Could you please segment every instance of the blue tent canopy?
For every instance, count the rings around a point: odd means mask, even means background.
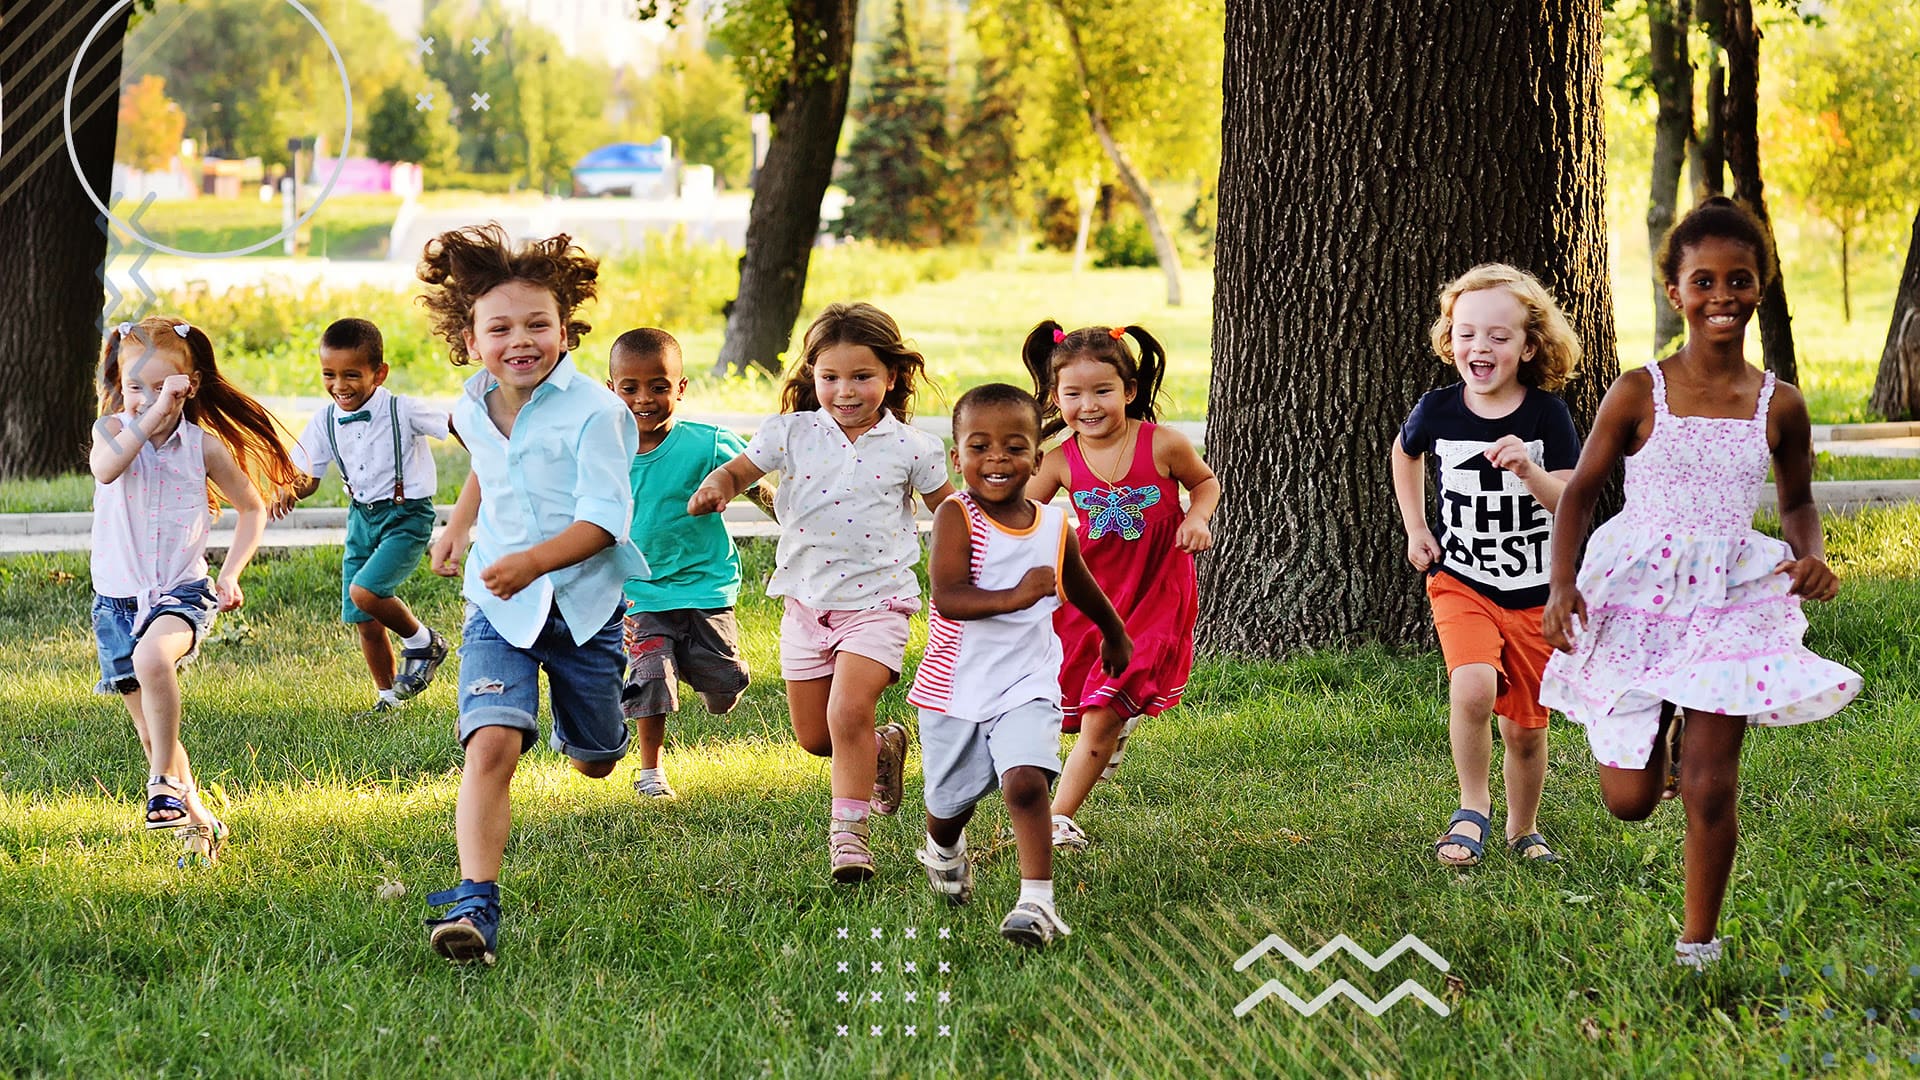
[[[573,167],[575,171],[599,171],[606,170],[660,172],[665,170],[671,162],[671,142],[665,136],[651,143],[616,143],[600,147],[583,156]]]

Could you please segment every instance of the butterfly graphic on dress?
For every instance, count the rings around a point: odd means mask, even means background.
[[[1096,540],[1108,534],[1118,532],[1125,540],[1137,540],[1143,533],[1144,509],[1158,503],[1162,495],[1159,487],[1131,487],[1121,486],[1105,490],[1084,490],[1073,492],[1074,505],[1089,516],[1088,540]]]

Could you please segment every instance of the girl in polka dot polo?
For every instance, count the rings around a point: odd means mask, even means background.
[[[1573,477],[1561,497],[1552,543],[1551,592],[1543,614],[1543,635],[1557,651],[1546,666],[1540,700],[1586,728],[1608,810],[1622,820],[1642,820],[1674,793],[1685,803],[1685,911],[1675,962],[1698,969],[1721,958],[1716,930],[1737,844],[1737,762],[1747,726],[1785,726],[1830,717],[1859,692],[1859,674],[1807,651],[1802,600],[1831,600],[1839,581],[1825,561],[1819,512],[1812,499],[1810,421],[1801,393],[1744,360],[1744,334],[1774,265],[1765,232],[1745,210],[1717,196],[1687,215],[1668,235],[1659,257],[1669,300],[1688,323],[1687,343],[1671,357],[1620,376],[1603,401]],[[1624,457],[1627,502],[1622,513],[1593,532],[1583,563],[1579,557],[1598,492]],[[1752,519],[1769,463],[1775,471],[1783,541],[1755,532]]]

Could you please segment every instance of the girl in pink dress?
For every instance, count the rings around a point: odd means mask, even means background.
[[[1143,327],[1088,327],[1070,333],[1048,320],[1029,333],[1022,354],[1046,411],[1044,437],[1070,430],[1058,453],[1044,456],[1028,485],[1027,495],[1043,504],[1067,487],[1078,518],[1077,536],[1088,568],[1123,619],[1135,647],[1131,663],[1119,677],[1108,676],[1100,664],[1101,631],[1074,607],[1062,607],[1054,621],[1065,652],[1061,680],[1065,732],[1079,732],[1053,798],[1053,844],[1082,850],[1090,841],[1073,819],[1097,780],[1110,776],[1122,758],[1124,742],[1142,716],[1156,715],[1180,701],[1192,663],[1197,597],[1193,556],[1211,546],[1209,523],[1220,498],[1219,484],[1188,438],[1154,423],[1154,403],[1165,369],[1165,350]],[[1183,511],[1178,496],[1185,487],[1191,507]],[[1139,347],[1138,359],[1125,340],[1130,335]]]
[[[1829,600],[1839,582],[1824,560],[1822,530],[1810,487],[1812,460],[1809,416],[1799,391],[1744,361],[1744,334],[1774,264],[1765,234],[1749,214],[1718,196],[1692,211],[1670,232],[1659,257],[1668,297],[1688,323],[1687,343],[1670,358],[1622,375],[1607,393],[1557,515],[1543,633],[1556,652],[1545,669],[1540,700],[1586,728],[1608,810],[1622,820],[1644,820],[1666,794],[1677,793],[1686,806],[1684,923],[1675,962],[1698,969],[1719,959],[1722,949],[1715,932],[1737,844],[1737,760],[1747,726],[1786,726],[1829,717],[1859,693],[1860,676],[1805,649],[1802,599]],[[1594,532],[1575,574],[1597,493],[1624,456],[1627,503],[1622,513]],[[1784,543],[1752,529],[1757,494],[1770,462],[1775,471]]]

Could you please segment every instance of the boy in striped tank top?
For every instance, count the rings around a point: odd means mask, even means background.
[[[933,605],[928,646],[908,698],[919,708],[928,838],[917,854],[935,891],[958,905],[970,899],[973,886],[963,830],[978,801],[999,786],[1006,800],[1022,877],[1019,901],[1000,926],[1003,937],[1036,949],[1071,931],[1055,911],[1052,886],[1049,784],[1059,773],[1061,644],[1053,629],[1053,614],[1064,598],[1102,631],[1102,662],[1110,673],[1124,672],[1133,650],[1123,623],[1081,560],[1077,540],[1062,508],[1030,501],[1023,493],[1040,457],[1040,406],[1030,393],[1007,384],[988,384],[964,393],[954,409],[955,461],[966,490],[940,505],[935,514],[929,566]]]

